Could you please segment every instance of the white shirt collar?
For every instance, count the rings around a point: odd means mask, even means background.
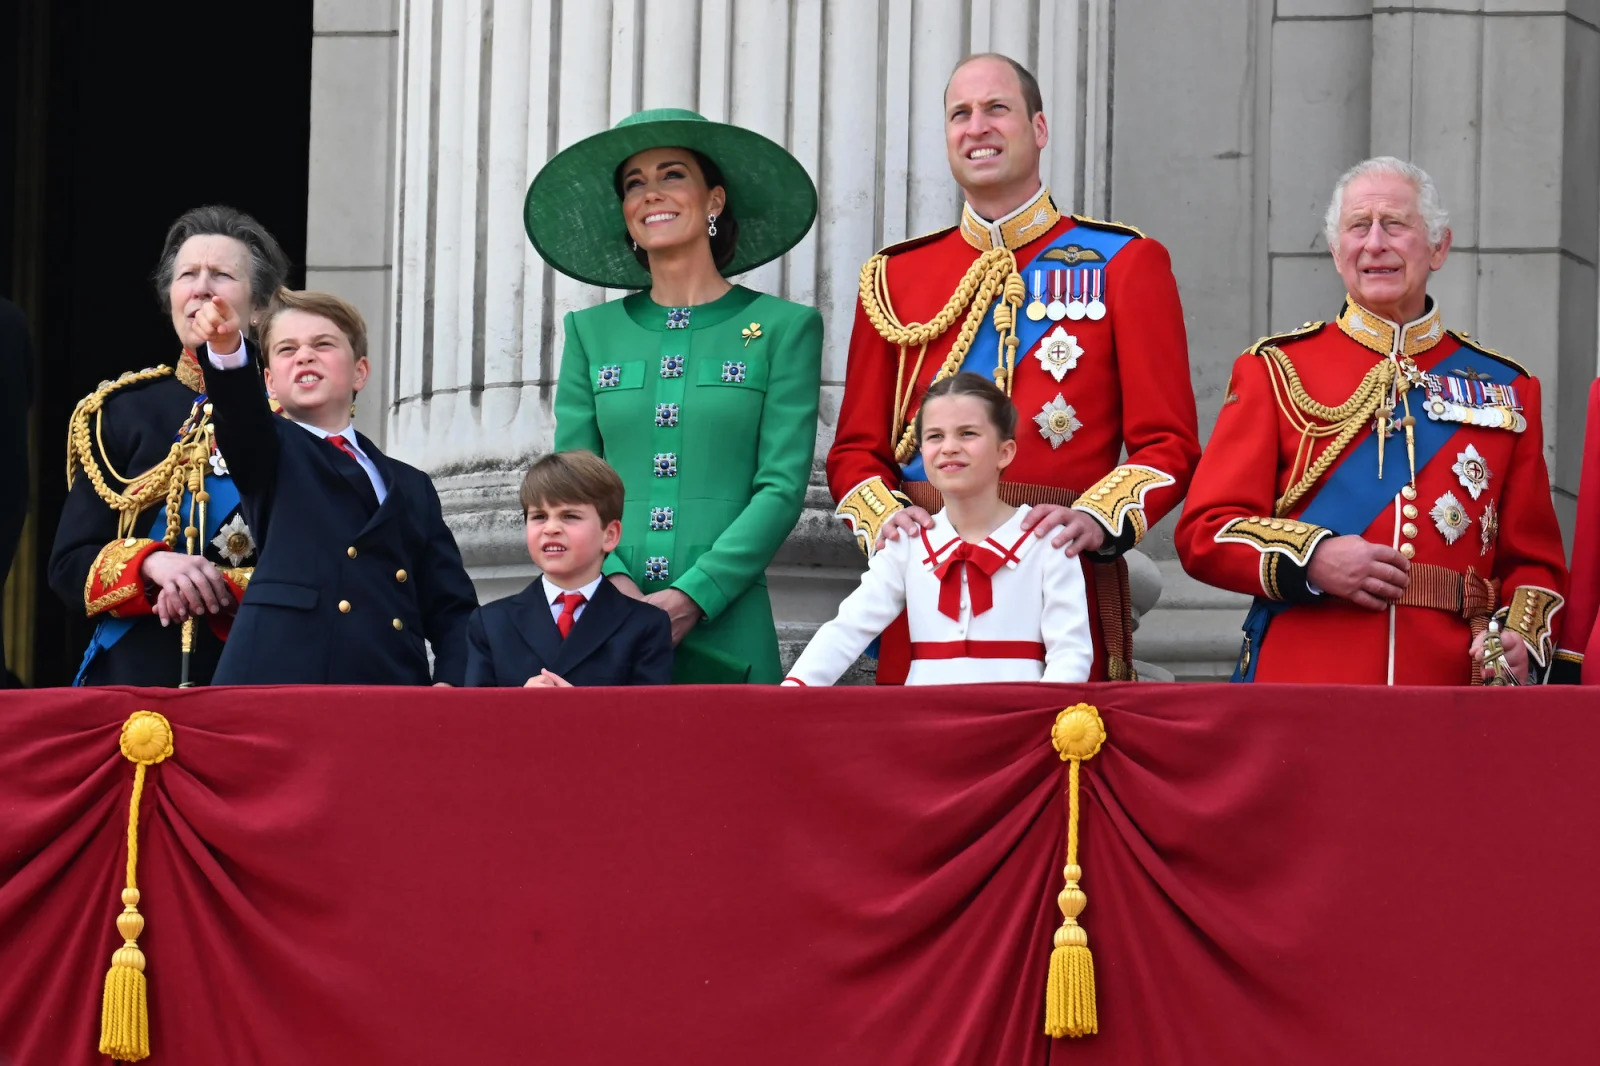
[[[599,586],[604,577],[599,577],[582,587],[576,590],[560,588],[552,583],[548,578],[541,575],[541,581],[543,585],[545,600],[546,604],[554,604],[558,596],[564,593],[577,592],[584,596],[584,603],[586,604],[592,601]]]

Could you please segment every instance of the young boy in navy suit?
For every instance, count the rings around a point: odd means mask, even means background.
[[[521,493],[528,549],[543,575],[519,594],[480,606],[469,621],[466,682],[470,686],[572,687],[669,684],[673,656],[669,615],[658,607],[629,597],[601,577],[603,562],[619,542],[625,489],[617,472],[592,452],[579,450],[549,454],[534,462],[523,479]]]
[[[213,678],[213,684],[276,684],[461,685],[465,675],[467,623],[477,599],[430,478],[420,470],[386,456],[350,425],[354,397],[368,379],[365,324],[357,309],[332,294],[280,290],[258,324],[267,359],[264,379],[237,313],[218,298],[200,308],[194,319],[205,343],[206,381],[215,429],[255,538],[258,558]],[[156,612],[167,622],[181,618],[181,601],[163,591]],[[273,416],[268,395],[278,401],[286,418]]]

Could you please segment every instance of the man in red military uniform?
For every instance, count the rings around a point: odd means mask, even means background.
[[[965,369],[989,376],[1009,392],[1021,415],[1018,452],[1000,487],[1008,503],[1036,505],[1029,524],[1042,535],[1054,528],[1053,545],[1083,558],[1096,634],[1095,679],[1132,677],[1131,624],[1124,553],[1181,500],[1200,450],[1181,305],[1166,249],[1130,227],[1061,214],[1040,179],[1040,156],[1049,136],[1037,83],[1024,68],[1004,56],[984,54],[959,63],[946,90],[947,154],[965,199],[960,225],[885,249],[864,266],[836,437],[826,462],[830,491],[868,555],[886,538],[925,525],[941,503],[921,468],[912,428],[922,393],[935,381]],[[879,683],[901,683],[910,661],[903,619],[884,634],[880,653]]]
[[[1175,542],[1187,572],[1213,585],[1255,595],[1235,680],[1393,684],[1469,684],[1483,677],[1485,632],[1494,617],[1503,629],[1504,656],[1486,664],[1497,680],[1528,679],[1528,660],[1549,664],[1567,579],[1544,456],[1539,383],[1519,365],[1444,328],[1439,309],[1425,293],[1429,275],[1446,261],[1451,236],[1430,177],[1409,163],[1385,156],[1359,164],[1340,179],[1327,215],[1327,238],[1348,296],[1335,324],[1315,323],[1257,343],[1236,362],[1215,430],[1192,484]]]

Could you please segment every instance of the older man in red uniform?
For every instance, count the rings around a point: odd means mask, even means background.
[[[1175,540],[1186,570],[1204,582],[1255,595],[1235,680],[1393,684],[1469,684],[1483,679],[1485,631],[1493,617],[1503,629],[1504,656],[1486,664],[1496,680],[1528,680],[1528,659],[1549,664],[1567,579],[1544,456],[1539,383],[1518,364],[1444,327],[1439,308],[1425,293],[1429,275],[1443,265],[1451,243],[1446,217],[1427,173],[1398,159],[1383,157],[1359,164],[1339,180],[1326,218],[1327,238],[1348,297],[1334,324],[1315,323],[1257,343],[1236,362],[1215,430],[1194,478]]]
[[[885,249],[864,266],[836,438],[826,462],[830,491],[866,551],[929,520],[941,503],[921,468],[912,426],[926,387],[962,369],[983,373],[1006,389],[1022,415],[1017,456],[1001,485],[1003,499],[1037,506],[1029,522],[1041,536],[1054,529],[1053,546],[1083,558],[1097,632],[1094,678],[1132,677],[1127,571],[1120,557],[1181,500],[1200,450],[1181,306],[1166,249],[1131,227],[1061,214],[1040,179],[1040,156],[1049,136],[1037,83],[1024,68],[1002,55],[968,57],[953,72],[946,91],[947,152],[953,175],[966,197],[959,225]],[[900,683],[910,662],[903,618],[883,636],[879,683]]]

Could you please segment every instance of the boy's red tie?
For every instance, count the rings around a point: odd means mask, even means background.
[[[556,599],[562,606],[562,611],[556,621],[557,628],[564,640],[569,635],[573,627],[577,608],[586,602],[586,598],[582,593],[576,592],[560,593]]]
[[[335,434],[326,438],[328,442],[337,448],[351,458],[359,463],[359,459],[347,440],[343,435]]]

